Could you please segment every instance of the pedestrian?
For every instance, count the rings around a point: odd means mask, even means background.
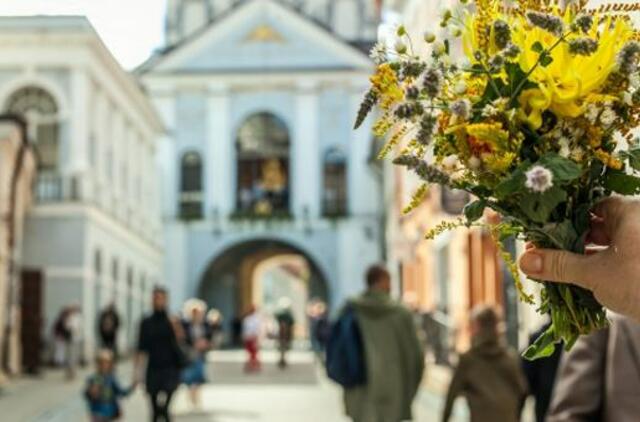
[[[470,350],[461,355],[450,384],[441,421],[446,422],[450,419],[455,399],[459,396],[465,396],[470,412],[470,422],[486,422],[490,421],[511,422],[519,421],[521,408],[527,391],[526,380],[520,366],[517,353],[505,344],[501,320],[497,310],[491,306],[481,304],[472,310],[470,324],[472,343]]]
[[[168,300],[168,293],[164,288],[156,287],[152,293],[153,313],[142,320],[140,324],[138,347],[135,368],[138,379],[142,379],[141,372],[145,359],[146,365],[145,386],[150,401],[152,422],[170,422],[170,405],[172,397],[180,382],[181,371],[188,363],[184,352],[179,343],[184,335],[179,322],[170,318],[167,312]]]
[[[640,324],[634,320],[618,314],[609,313],[610,326],[607,328],[579,338],[571,350],[565,353],[561,362],[555,389],[547,420],[549,422],[634,422],[640,419],[640,402],[638,394],[640,390]]]
[[[80,358],[80,349],[82,338],[82,318],[81,309],[78,304],[72,304],[67,309],[63,322],[65,337],[64,345],[65,349],[64,355],[65,357],[65,372],[67,380],[73,380],[75,377]]]
[[[231,323],[231,343],[233,347],[241,348],[244,347],[242,336],[242,330],[243,318],[240,314],[236,314]]]
[[[324,353],[330,329],[330,325],[326,303],[318,299],[312,299],[307,308],[307,315],[309,319],[311,345],[312,349],[318,358],[322,361],[324,360]]]
[[[522,365],[528,384],[529,390],[529,394],[533,396],[535,400],[535,412],[536,422],[546,422],[546,417],[553,394],[558,368],[562,354],[562,344],[554,345],[555,349],[552,355],[543,359],[531,360],[521,358]],[[536,339],[550,327],[550,321],[530,335],[529,344],[533,344]]]
[[[220,311],[212,307],[207,313],[206,318],[212,333],[211,348],[219,348],[223,343],[223,338],[224,334],[223,329],[223,317]]]
[[[114,358],[116,361],[118,357],[117,344],[117,336],[120,325],[120,318],[114,303],[110,303],[100,314],[98,324],[99,333],[103,348],[113,351]]]
[[[374,265],[366,273],[367,290],[359,297],[349,301],[347,307],[353,309],[359,328],[363,349],[364,368],[366,373],[364,384],[344,388],[345,413],[356,422],[398,422],[412,419],[411,407],[422,379],[424,367],[424,354],[418,339],[410,310],[390,298],[391,282],[390,274],[383,266]]]
[[[135,383],[129,388],[123,388],[121,384],[114,373],[114,356],[112,350],[104,349],[98,352],[96,363],[96,372],[88,378],[84,396],[87,400],[91,422],[104,422],[118,420],[122,418],[122,412],[119,400],[131,394],[135,387]]]
[[[280,356],[278,364],[279,368],[283,369],[287,367],[286,353],[290,350],[293,337],[293,332],[295,321],[295,319],[291,310],[291,299],[284,297],[279,300],[278,308],[279,308],[275,316],[278,326],[278,348]]]
[[[245,365],[245,372],[255,372],[261,370],[261,365],[258,354],[259,350],[259,342],[262,331],[262,319],[255,305],[251,305],[246,315],[242,321],[242,338],[244,346],[248,356],[248,359]]]
[[[206,353],[210,350],[213,333],[211,328],[205,317],[206,307],[206,303],[198,299],[190,299],[185,304],[184,310],[185,318],[183,321],[183,328],[185,336],[185,342],[189,352],[189,358],[190,364],[183,372],[182,379],[184,383],[189,389],[189,393],[191,402],[194,407],[200,408],[200,391],[201,387],[206,381],[205,368],[206,370]]]
[[[71,332],[68,330],[67,323],[68,316],[71,311],[69,307],[63,307],[60,311],[54,323],[53,328],[53,362],[56,367],[62,367],[66,366],[67,358],[67,351],[68,347],[67,345],[71,340]]]

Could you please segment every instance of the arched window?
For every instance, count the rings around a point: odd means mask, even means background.
[[[263,112],[255,114],[246,119],[239,129],[236,143],[238,164],[237,169],[237,207],[240,212],[261,215],[270,215],[274,213],[286,213],[289,209],[289,169],[290,141],[288,128],[282,120],[270,113]]]
[[[198,152],[191,151],[186,153],[182,156],[181,165],[180,204],[180,216],[184,219],[195,219],[202,218],[203,214],[202,169],[202,159]]]
[[[59,125],[58,106],[50,93],[40,87],[25,87],[15,92],[10,96],[4,108],[10,113],[21,115],[27,120],[30,139],[35,142],[35,146],[38,156],[39,170],[54,172],[58,170],[59,156]]]
[[[323,212],[324,216],[343,216],[347,214],[347,186],[346,159],[343,152],[337,148],[332,148],[326,152],[324,159],[324,167]]]

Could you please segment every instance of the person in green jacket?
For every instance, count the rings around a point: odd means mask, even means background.
[[[506,345],[501,330],[501,319],[495,308],[487,305],[480,305],[472,310],[471,321],[472,346],[469,351],[461,355],[450,385],[445,404],[442,421],[448,422],[451,415],[455,398],[461,395],[465,397],[470,411],[470,422],[519,422],[522,405],[527,394],[527,382],[520,365],[517,353]]]
[[[355,422],[400,422],[412,419],[411,407],[421,382],[424,369],[424,356],[412,315],[408,309],[390,298],[391,280],[389,272],[383,266],[375,265],[368,270],[366,278],[368,288],[361,296],[350,301],[355,313],[362,337],[366,366],[367,381],[365,385],[345,389],[344,394],[346,413]]]

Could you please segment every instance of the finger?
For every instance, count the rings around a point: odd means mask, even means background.
[[[592,211],[603,223],[602,228],[610,239],[615,238],[616,233],[621,226],[628,215],[626,208],[631,204],[638,204],[637,202],[615,196],[605,199],[597,204]]]
[[[579,285],[588,289],[592,289],[596,280],[595,272],[592,267],[594,266],[594,258],[599,255],[589,256],[575,254],[565,251],[537,249],[533,249],[525,252],[520,258],[519,263],[521,270],[529,277],[540,280],[574,284]]]
[[[532,242],[527,242],[525,245],[525,249],[528,250],[534,249],[535,247],[534,243]]]

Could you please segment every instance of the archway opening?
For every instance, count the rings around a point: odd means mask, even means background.
[[[207,302],[208,306],[219,310],[223,316],[223,325],[226,346],[238,346],[239,342],[240,321],[252,305],[258,306],[267,323],[275,314],[284,301],[288,301],[296,322],[294,329],[295,337],[300,340],[308,338],[309,332],[306,310],[309,301],[329,301],[328,283],[324,275],[314,261],[302,250],[284,242],[271,240],[253,240],[238,244],[224,251],[212,260],[203,276],[199,287],[198,296]]]

